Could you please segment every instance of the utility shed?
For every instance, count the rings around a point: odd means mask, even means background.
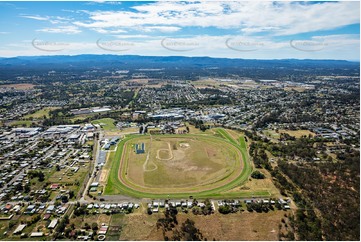
[[[32,232],[30,236],[31,237],[42,237],[43,236],[43,232]]]
[[[22,232],[22,231],[26,226],[26,224],[20,224],[15,230],[13,233],[13,234],[17,234]]]
[[[49,223],[48,229],[54,229],[56,226],[58,222],[58,219],[53,219],[50,224]]]

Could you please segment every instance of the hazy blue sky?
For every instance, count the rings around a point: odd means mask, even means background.
[[[355,2],[246,2],[242,1],[174,2],[147,2],[67,2],[0,2],[0,56],[5,57],[13,56],[36,55],[117,54],[202,56],[240,58],[269,59],[289,58],[334,59],[360,60],[360,2]]]

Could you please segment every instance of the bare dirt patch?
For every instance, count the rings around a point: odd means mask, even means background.
[[[107,169],[102,169],[101,174],[99,180],[99,182],[104,184],[105,183],[106,183],[108,176],[109,170]]]
[[[180,143],[179,145],[182,149],[186,149],[190,148],[190,147],[189,143]]]

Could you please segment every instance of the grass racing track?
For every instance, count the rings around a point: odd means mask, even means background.
[[[112,160],[108,161],[112,163],[104,193],[104,195],[124,195],[139,198],[185,198],[192,196],[199,198],[233,198],[257,196],[258,197],[265,196],[269,196],[269,193],[264,191],[253,191],[252,193],[248,191],[234,191],[230,192],[228,191],[246,182],[252,171],[252,166],[248,158],[247,146],[243,136],[240,137],[238,142],[229,135],[226,130],[219,128],[215,130],[219,137],[204,135],[198,135],[194,134],[188,135],[182,135],[182,137],[188,136],[191,137],[209,137],[220,141],[229,143],[239,151],[242,157],[243,167],[238,177],[221,186],[213,188],[209,186],[209,189],[202,191],[160,193],[141,191],[128,186],[121,181],[125,176],[126,169],[121,169],[121,161],[124,155],[123,154],[126,142],[140,135],[132,135],[128,136],[119,143],[117,150]],[[159,135],[165,137],[168,135]]]

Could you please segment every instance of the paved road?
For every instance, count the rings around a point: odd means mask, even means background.
[[[100,145],[100,141],[102,140],[103,136],[103,132],[101,131],[99,131],[99,139],[94,138],[94,144],[96,144],[94,149],[93,152],[93,161],[89,161],[93,163],[89,165],[93,168],[89,170],[90,178],[88,175],[88,180],[85,180],[83,184],[84,187],[85,185],[85,189],[84,189],[81,197],[79,200],[80,203],[86,203],[84,202],[94,201],[87,196],[87,192],[93,180],[93,174],[95,170],[96,164],[98,164],[98,158],[101,146]]]

